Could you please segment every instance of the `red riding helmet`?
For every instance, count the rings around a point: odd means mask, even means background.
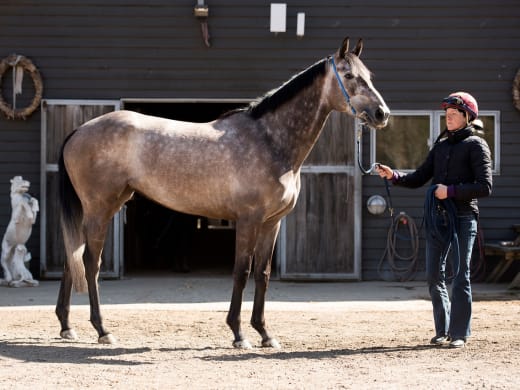
[[[474,120],[478,117],[478,106],[477,102],[473,96],[468,93],[464,92],[455,92],[444,98],[441,105],[444,110],[448,108],[453,108],[464,111],[469,114],[470,122]]]

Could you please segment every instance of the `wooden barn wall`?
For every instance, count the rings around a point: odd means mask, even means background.
[[[287,1],[287,33],[269,33],[269,1],[208,0],[211,48],[204,47],[199,23],[193,16],[194,0],[15,0],[0,0],[0,58],[15,52],[30,57],[41,71],[44,82],[44,98],[51,99],[190,98],[254,98],[279,85],[295,73],[334,51],[344,36],[363,37],[365,42],[364,61],[375,74],[375,83],[392,109],[437,109],[439,99],[454,90],[468,90],[478,98],[481,109],[501,111],[501,174],[496,176],[493,196],[482,201],[481,223],[487,239],[506,239],[512,237],[511,224],[520,222],[520,209],[518,205],[520,166],[518,151],[520,140],[520,114],[512,105],[511,93],[512,81],[520,64],[520,3],[516,0],[462,0],[448,4],[431,1],[418,2],[383,0],[311,0]],[[17,173],[32,181],[31,192],[39,198],[40,152],[40,111],[23,121],[14,121],[0,118],[0,232],[4,232],[9,219],[9,179]],[[377,264],[385,245],[389,218],[371,216],[363,210],[363,279],[378,279]],[[392,188],[394,208],[408,212],[420,224],[423,191]],[[376,177],[363,177],[363,201],[373,194],[385,194],[382,182]],[[297,12],[305,12],[305,36],[300,40],[295,36]],[[37,256],[39,245],[39,227],[37,223],[28,248]],[[9,96],[7,75],[1,88],[5,96]],[[24,94],[31,91],[30,80],[25,80]]]
[[[520,222],[520,160],[518,152],[520,144],[520,112],[514,108],[512,100],[512,82],[520,66],[520,3],[512,1],[463,1],[447,4],[436,2],[414,2],[412,6],[399,7],[396,1],[391,1],[377,14],[384,15],[383,19],[369,18],[372,22],[367,36],[377,41],[377,48],[373,47],[376,42],[367,41],[366,59],[376,75],[375,81],[392,110],[438,110],[440,99],[450,93],[459,90],[469,91],[478,99],[480,110],[499,110],[501,116],[500,147],[501,162],[500,175],[495,175],[492,197],[480,200],[480,226],[486,240],[513,239],[514,235],[511,225]],[[363,213],[363,278],[368,279],[378,279],[377,266],[385,248],[390,220],[387,213],[384,217],[370,215],[365,209]],[[422,222],[425,187],[417,190],[391,187],[391,197],[396,213],[403,211],[413,217],[419,228]],[[377,176],[363,177],[363,203],[373,194],[386,195],[384,184]],[[417,278],[424,279],[424,228],[420,232],[420,246]],[[364,161],[370,157],[365,153]],[[368,144],[363,150],[368,151]]]

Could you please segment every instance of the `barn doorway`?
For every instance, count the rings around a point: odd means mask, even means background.
[[[167,209],[136,193],[126,205],[126,221],[124,229],[124,271],[125,275],[140,274],[188,273],[199,275],[208,275],[231,274],[234,262],[235,234],[233,221],[212,220],[202,216],[184,214]],[[227,111],[246,105],[246,101],[149,101],[123,100],[123,109],[166,118],[194,122],[205,122],[214,120]]]

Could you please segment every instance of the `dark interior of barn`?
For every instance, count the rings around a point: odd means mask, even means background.
[[[234,262],[235,231],[233,221],[211,220],[202,216],[188,215],[165,208],[139,194],[135,194],[127,204],[124,238],[125,246],[124,264],[125,274],[154,274],[170,272],[175,273],[210,274],[231,274]],[[146,114],[178,120],[197,122],[207,122],[217,118],[223,113],[247,103],[219,103],[137,102],[125,102],[124,109],[140,112]]]

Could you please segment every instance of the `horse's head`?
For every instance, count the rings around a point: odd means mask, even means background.
[[[372,84],[370,72],[359,58],[364,44],[360,38],[355,48],[349,53],[349,38],[345,38],[340,48],[330,59],[330,73],[333,80],[332,84],[334,93],[331,95],[334,101],[333,106],[335,110],[351,113],[361,120],[366,125],[373,128],[381,128],[386,126],[390,113],[390,111],[382,97]]]

